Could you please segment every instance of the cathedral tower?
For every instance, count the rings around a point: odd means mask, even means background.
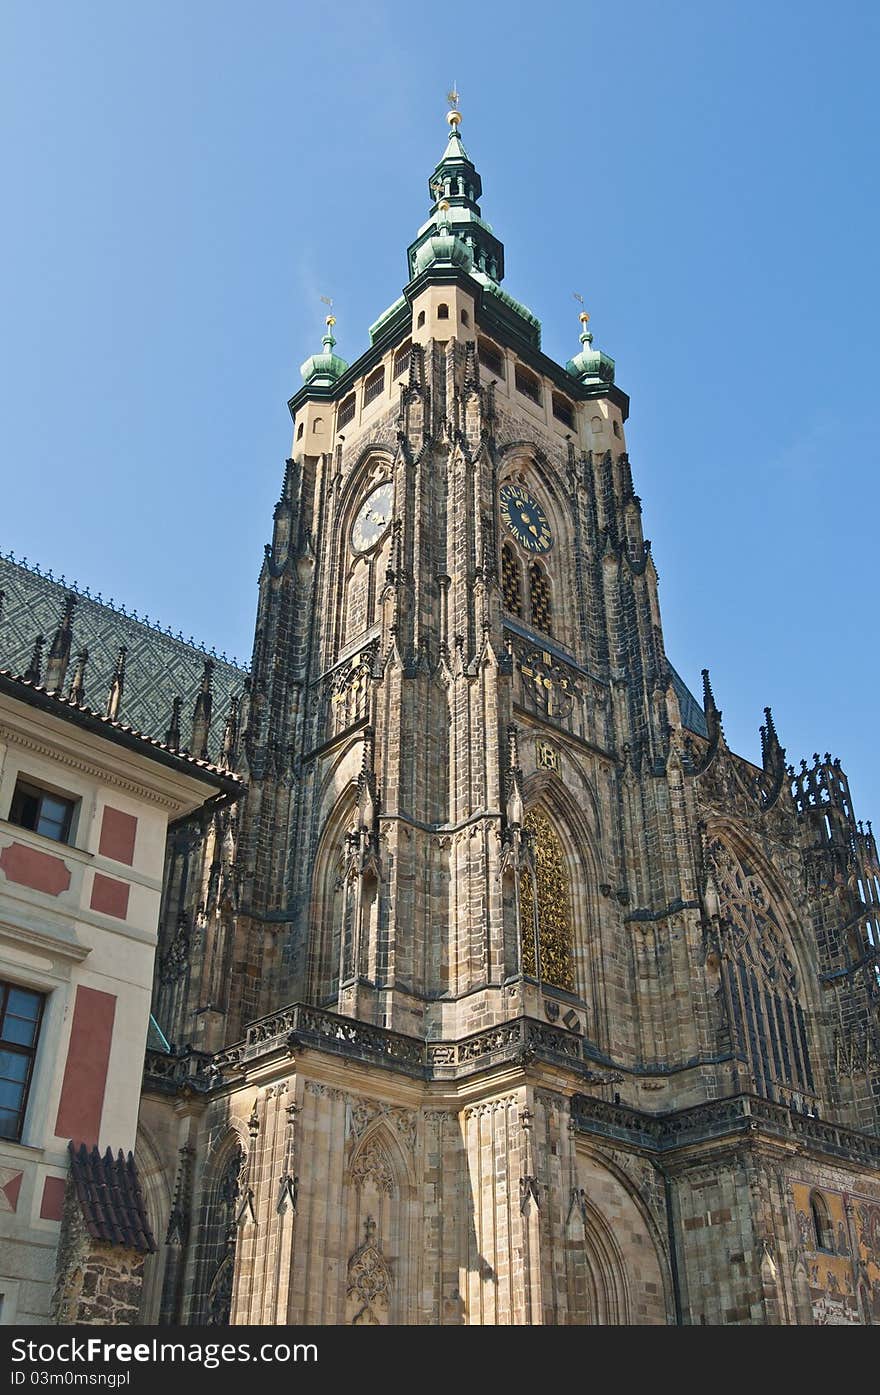
[[[463,144],[454,108],[445,152],[428,180],[430,213],[409,249],[405,291],[370,327],[370,347],[350,366],[336,354],[333,317],[292,401],[293,441],[262,569],[249,695],[229,716],[224,750],[248,781],[242,809],[178,831],[168,850],[161,962],[185,925],[191,952],[156,988],[155,1013],[175,1052],[148,1054],[140,1158],[155,1232],[167,1238],[147,1277],[146,1321],[531,1324],[868,1321],[880,1317],[880,1184],[876,844],[854,820],[844,774],[830,757],[794,774],[766,709],[760,769],[729,751],[707,674],[701,706],[664,653],[657,578],[624,443],[629,401],[582,318],[581,348],[564,367],[542,353],[539,320],[504,289],[504,248],[481,213],[482,181]]]

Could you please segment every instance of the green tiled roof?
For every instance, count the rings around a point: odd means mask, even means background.
[[[689,689],[674,667],[669,662],[669,668],[673,686],[679,705],[683,726],[688,730],[704,738],[708,738],[708,730],[704,711],[696,698]]]
[[[219,757],[226,718],[232,699],[241,696],[249,671],[239,663],[160,627],[147,619],[22,561],[0,554],[0,668],[23,675],[30,663],[36,636],[44,635],[43,669],[54,634],[63,620],[66,596],[73,595],[78,599],[73,613],[71,659],[66,682],[72,678],[76,653],[85,647],[89,653],[85,679],[85,701],[92,709],[103,710],[121,646],[126,646],[125,674],[119,719],[145,735],[163,742],[169,726],[174,697],[181,697],[181,744],[188,746],[191,719],[207,659],[213,662],[212,683],[213,705],[208,748],[210,759]]]

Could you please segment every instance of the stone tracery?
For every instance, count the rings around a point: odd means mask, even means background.
[[[540,808],[528,812],[524,819],[524,828],[532,843],[534,870],[525,869],[521,875],[520,892],[522,934],[522,964],[524,973],[541,979],[551,985],[574,991],[572,910],[569,878],[564,849],[551,821]]]
[[[718,892],[721,909],[720,942],[724,988],[733,1036],[740,1052],[748,1062],[756,1091],[773,1099],[790,1090],[813,1096],[815,1088],[798,972],[783,925],[786,915],[770,888],[744,853],[736,854],[726,842],[716,836],[707,847],[707,857]]]

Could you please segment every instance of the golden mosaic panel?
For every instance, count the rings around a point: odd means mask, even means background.
[[[806,1267],[814,1320],[817,1325],[846,1325],[880,1321],[880,1205],[867,1199],[823,1189],[817,1195],[828,1219],[827,1232],[823,1237],[817,1236],[811,1205],[812,1190],[807,1184],[795,1183],[792,1190],[798,1227],[798,1247]]]
[[[525,815],[524,827],[531,836],[534,853],[535,879],[529,871],[522,872],[520,887],[522,938],[522,965],[524,973],[560,988],[574,991],[573,938],[570,886],[564,850],[551,822],[541,810],[532,810]],[[537,932],[540,973],[535,954],[535,925]]]

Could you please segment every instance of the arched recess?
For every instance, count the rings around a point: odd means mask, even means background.
[[[667,1258],[657,1223],[629,1175],[600,1149],[594,1149],[587,1140],[579,1138],[575,1146],[576,1185],[572,1187],[564,1233],[568,1325],[664,1325],[672,1319],[672,1287]]]
[[[523,590],[523,565],[512,541],[505,540],[502,545],[502,592],[505,611],[516,617],[524,619]]]
[[[349,851],[357,820],[357,787],[352,781],[338,798],[326,820],[319,841],[314,863],[309,923],[309,967],[307,991],[308,1000],[319,1005],[335,1005],[346,964],[352,953],[356,904],[356,889],[353,883],[354,867]]]
[[[582,791],[580,805],[556,773],[541,770],[527,780],[524,792],[526,830],[540,835],[533,842],[538,887],[529,887],[529,872],[520,874],[520,911],[523,972],[536,978],[533,937],[531,953],[527,946],[528,935],[536,929],[540,958],[542,928],[554,938],[552,965],[564,964],[566,945],[570,959],[570,978],[552,972],[540,974],[543,985],[576,994],[587,1010],[586,1034],[599,1045],[607,1044],[607,1008],[599,893],[600,863],[595,837],[585,814],[585,805],[595,814],[595,799],[586,800]],[[542,901],[547,912],[542,918]]]
[[[414,1186],[409,1163],[394,1132],[382,1120],[369,1129],[354,1146],[345,1176],[347,1262],[345,1267],[343,1303],[344,1321],[352,1325],[397,1325],[411,1320],[411,1259],[413,1252]]]
[[[544,452],[530,442],[514,441],[501,450],[496,482],[496,499],[503,484],[508,481],[518,481],[531,491],[546,513],[553,537],[553,545],[539,558],[542,575],[535,590],[530,565],[535,559],[533,554],[527,555],[514,544],[524,564],[523,619],[542,633],[551,634],[570,650],[576,649],[579,632],[575,599],[577,594],[574,561],[574,522],[565,484]],[[572,597],[572,605],[553,607],[553,596]],[[503,543],[509,539],[508,530],[501,524],[499,537]],[[537,602],[534,619],[532,615],[533,594]]]
[[[208,1164],[203,1178],[198,1216],[199,1257],[193,1324],[205,1326],[228,1326],[231,1309],[239,1214],[247,1166],[247,1154],[242,1136],[231,1127]]]
[[[144,1257],[144,1271],[138,1322],[142,1325],[156,1326],[159,1320],[166,1253],[165,1241],[172,1200],[171,1179],[151,1135],[141,1120],[138,1125],[135,1147],[135,1158],[149,1226],[157,1247],[155,1252]]]
[[[712,822],[705,837],[706,871],[718,895],[718,983],[735,1052],[748,1066],[750,1088],[763,1097],[803,1106],[823,1095],[818,1009],[815,990],[816,967],[809,943],[800,930],[798,918],[777,874],[757,848],[733,825],[721,820]]]
[[[529,616],[531,625],[536,629],[551,637],[554,632],[554,610],[551,584],[549,574],[543,562],[535,559],[528,566]]]
[[[520,874],[520,897],[522,936],[522,967],[525,974],[553,987],[575,992],[575,945],[573,895],[570,863],[551,817],[539,803],[525,813],[523,825],[531,851],[531,865],[523,868]]]
[[[391,563],[393,528],[389,526],[375,547],[357,552],[352,548],[351,536],[357,513],[367,498],[379,485],[393,482],[393,459],[386,450],[369,445],[361,454],[341,489],[337,502],[334,532],[337,544],[333,555],[334,575],[332,585],[333,603],[328,613],[336,619],[336,626],[331,631],[328,657],[332,658],[345,645],[353,643],[358,637],[370,631],[380,618],[379,602],[386,572]]]
[[[632,1319],[625,1264],[612,1230],[602,1214],[583,1192],[572,1195],[565,1233],[566,1276],[568,1288],[568,1325],[628,1325]]]

